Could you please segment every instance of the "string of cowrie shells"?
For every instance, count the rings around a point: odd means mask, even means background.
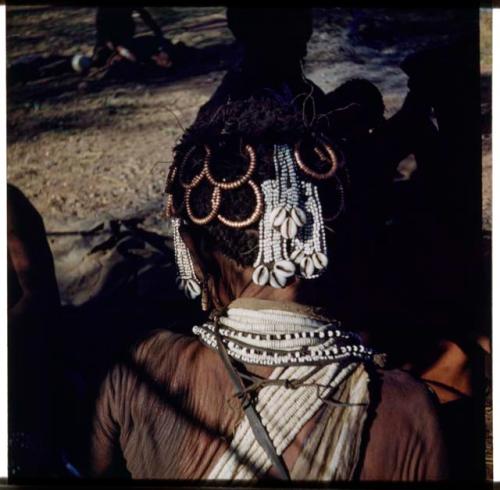
[[[309,279],[318,277],[328,265],[328,258],[326,254],[326,243],[322,211],[317,188],[312,182],[299,180],[296,166],[297,150],[293,153],[289,145],[275,145],[273,158],[276,178],[264,181],[261,186],[264,196],[264,215],[259,224],[259,251],[254,265],[253,282],[260,286],[269,285],[276,288],[281,288],[285,286],[289,278],[295,275],[298,267],[300,276]],[[335,170],[336,164],[332,163],[331,168]]]

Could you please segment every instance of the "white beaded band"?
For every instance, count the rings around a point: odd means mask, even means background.
[[[284,365],[323,364],[342,361],[359,362],[371,360],[374,355],[373,351],[363,346],[357,334],[340,330],[340,322],[332,322],[315,320],[299,314],[284,314],[278,311],[246,310],[242,308],[229,309],[228,314],[219,318],[219,334],[229,355],[235,359],[245,363],[274,366]],[[193,327],[193,333],[200,337],[201,341],[211,348],[217,350],[218,348],[214,322],[207,322],[202,325]],[[242,312],[248,312],[247,319]]]
[[[187,297],[193,299],[201,294],[201,286],[195,274],[191,255],[180,234],[180,226],[181,222],[180,218],[171,218],[171,221],[173,229],[174,250],[175,260],[178,270],[177,284],[179,289],[183,290]]]
[[[292,150],[288,145],[274,145],[274,155],[275,179],[264,181],[261,186],[265,202],[264,215],[259,225],[259,250],[254,265],[253,282],[261,286],[268,285],[277,288],[285,287],[289,279],[297,273],[304,278],[310,279],[318,277],[328,265],[323,217],[317,187],[310,182],[299,180]]]

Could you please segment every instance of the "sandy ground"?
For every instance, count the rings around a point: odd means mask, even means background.
[[[21,188],[41,212],[49,229],[59,228],[82,219],[101,219],[155,212],[161,208],[163,184],[172,149],[183,128],[189,125],[201,104],[208,99],[235,56],[232,36],[226,25],[224,9],[220,8],[151,8],[151,11],[173,42],[181,41],[197,49],[200,70],[177,70],[171,78],[155,83],[110,84],[98,92],[82,93],[77,91],[78,77],[72,76],[39,81],[9,88],[8,127],[8,180]],[[383,93],[389,116],[400,106],[406,92],[406,76],[398,66],[407,54],[448,38],[449,22],[458,22],[454,13],[447,12],[431,17],[410,11],[379,9],[366,13],[349,9],[316,9],[315,31],[310,43],[306,66],[306,74],[327,92],[352,77],[365,77],[377,84]],[[27,55],[91,53],[93,38],[93,10],[89,8],[28,6],[8,7],[7,19],[9,63]],[[485,183],[484,226],[489,229],[491,154],[486,136],[483,178]]]

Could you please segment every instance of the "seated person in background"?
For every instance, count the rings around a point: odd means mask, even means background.
[[[28,328],[23,326],[25,320],[37,320],[42,315],[51,313],[59,304],[59,294],[55,276],[53,258],[45,234],[45,230],[42,217],[20,190],[12,184],[7,185],[7,227],[8,249],[8,290],[9,320],[12,328]]]
[[[424,380],[437,395],[441,403],[439,412],[444,425],[446,442],[451,452],[450,466],[452,479],[482,478],[484,461],[479,434],[484,433],[484,397],[486,360],[490,351],[488,326],[470,319],[471,305],[486,304],[472,298],[474,289],[489,290],[477,280],[477,272],[469,276],[476,285],[473,289],[464,279],[469,263],[474,263],[479,253],[471,247],[476,231],[466,219],[480,202],[470,203],[471,191],[480,180],[479,174],[474,181],[474,168],[480,167],[472,153],[479,132],[477,114],[470,104],[475,92],[473,64],[468,65],[470,44],[458,43],[447,47],[418,53],[407,58],[402,66],[409,76],[409,92],[401,109],[389,119],[385,120],[383,99],[377,88],[367,80],[351,80],[327,95],[334,127],[343,139],[354,189],[364,198],[358,200],[362,212],[370,202],[372,233],[353,242],[363,244],[358,261],[360,275],[373,277],[366,286],[367,310],[363,315],[357,305],[351,305],[359,322],[363,316],[373,320],[367,333],[372,342],[388,353],[392,366],[403,367]],[[416,167],[409,179],[394,181],[399,161],[414,154]],[[361,234],[368,230],[369,226],[356,226]],[[431,120],[431,108],[436,116],[437,127]],[[408,326],[403,333],[399,327],[402,323]]]
[[[97,477],[130,476],[135,479],[204,479],[227,480],[289,479],[296,480],[439,480],[447,477],[446,458],[434,401],[425,385],[402,371],[380,369],[384,358],[370,349],[339,318],[342,278],[337,272],[350,247],[337,244],[350,239],[344,233],[351,214],[346,169],[350,163],[341,158],[341,144],[330,131],[327,116],[305,123],[302,107],[270,95],[231,102],[200,115],[178,145],[167,181],[167,213],[172,221],[179,287],[192,299],[201,296],[202,307],[211,313],[205,323],[193,327],[194,337],[158,331],[137,346],[126,361],[113,368],[104,381],[97,404],[92,441],[92,474]]]
[[[94,48],[93,61],[94,66],[99,67],[120,59],[125,59],[131,62],[146,63],[151,62],[162,68],[168,68],[173,64],[169,54],[172,44],[164,37],[161,29],[144,7],[125,8],[107,7],[98,7],[96,15],[96,44]],[[134,12],[138,13],[143,21],[153,32],[154,36],[135,36],[136,25],[133,16]]]
[[[9,400],[9,475],[15,478],[48,476],[56,469],[54,410],[52,397],[51,368],[54,327],[59,307],[59,294],[55,276],[53,259],[46,237],[42,217],[20,190],[9,183],[7,190],[8,296]]]

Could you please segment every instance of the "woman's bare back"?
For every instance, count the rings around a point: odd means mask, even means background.
[[[92,443],[92,467],[94,476],[112,476],[129,473],[134,479],[203,479],[226,450],[236,426],[243,416],[237,400],[232,395],[232,384],[217,353],[205,347],[196,339],[162,331],[153,335],[139,345],[128,361],[117,366],[109,373],[103,385],[97,406]],[[446,478],[445,453],[432,398],[424,385],[402,371],[377,371],[376,379],[371,382],[372,404],[365,432],[358,474],[361,480],[438,480]],[[317,414],[303,428],[283,455],[285,464],[291,469],[321,415]]]

